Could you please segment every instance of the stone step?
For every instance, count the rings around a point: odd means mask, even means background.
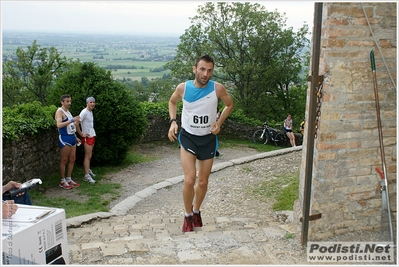
[[[286,250],[284,246],[278,247],[268,245],[268,241],[279,239],[285,242],[298,242],[300,228],[296,225],[286,224],[271,219],[267,221],[258,218],[203,217],[203,228],[195,228],[193,232],[183,233],[181,229],[183,218],[175,216],[165,218],[154,215],[127,215],[123,216],[115,216],[97,221],[93,221],[88,224],[81,224],[79,228],[68,227],[68,238],[70,258],[70,264],[141,264],[145,265],[154,264],[276,264],[284,263],[284,259],[278,260],[286,253],[296,253]],[[306,258],[302,257],[299,249],[298,253],[298,263],[306,263]]]

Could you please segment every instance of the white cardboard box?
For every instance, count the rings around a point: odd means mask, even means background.
[[[69,264],[69,257],[65,213],[64,209],[24,205],[19,205],[18,211],[9,219],[2,219],[2,265],[27,264],[37,264],[41,265],[52,264]]]

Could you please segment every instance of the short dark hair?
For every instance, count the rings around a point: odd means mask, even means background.
[[[71,96],[67,94],[65,94],[61,96],[60,101],[62,102],[67,98],[71,98]]]
[[[205,62],[212,63],[214,66],[214,59],[210,56],[206,54],[207,55],[203,55],[197,58],[195,62],[195,66],[197,67],[199,61],[204,60]]]

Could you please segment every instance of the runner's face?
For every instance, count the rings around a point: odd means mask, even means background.
[[[87,109],[91,111],[92,110],[94,109],[95,105],[95,101],[89,101],[87,104]]]
[[[195,74],[195,80],[198,86],[199,84],[200,86],[201,87],[205,87],[212,76],[213,74],[214,69],[214,65],[210,62],[207,62],[203,60],[202,60],[198,62],[197,66],[195,66],[193,67],[193,71]]]
[[[70,110],[69,109],[71,105],[71,98],[65,98],[61,103],[63,108],[66,110]]]

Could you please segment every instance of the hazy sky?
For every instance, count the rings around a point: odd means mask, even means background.
[[[2,31],[14,30],[23,31],[31,31],[89,33],[115,33],[159,35],[182,35],[186,29],[190,27],[190,17],[194,16],[199,5],[203,5],[207,1],[5,1],[1,0],[1,23]],[[268,11],[276,10],[281,14],[286,13],[287,21],[287,26],[292,27],[297,30],[306,22],[311,30],[313,25],[314,1],[246,1],[264,5]]]

